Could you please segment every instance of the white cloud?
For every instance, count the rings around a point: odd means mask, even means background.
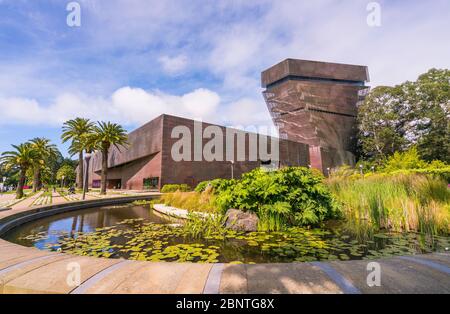
[[[205,120],[209,120],[214,119],[214,112],[218,107],[220,102],[220,98],[218,94],[210,90],[201,88],[180,96],[167,94],[160,92],[148,92],[140,88],[123,87],[114,92],[111,98],[111,105],[117,116],[122,116],[121,120],[125,123],[130,123],[141,124],[150,120],[159,115],[164,113],[191,118],[197,118]]]
[[[177,74],[179,74],[184,71],[188,63],[188,58],[184,55],[177,55],[179,56],[171,57],[165,56],[161,56],[158,60],[162,66],[163,70],[167,73],[172,75]]]
[[[80,0],[84,16],[81,29],[55,28],[54,10],[44,10],[27,3],[30,9],[21,9],[22,13],[35,10],[44,15],[45,19],[8,18],[1,44],[11,48],[1,50],[8,58],[0,58],[0,125],[26,124],[59,125],[64,120],[78,116],[86,116],[92,119],[110,120],[137,126],[163,113],[195,118],[227,125],[240,126],[270,124],[270,118],[262,97],[259,79],[261,71],[287,57],[369,65],[372,87],[381,84],[396,84],[408,79],[413,80],[431,67],[449,68],[450,41],[446,40],[450,21],[447,16],[450,7],[448,1],[414,2],[409,3],[380,1],[382,13],[381,27],[371,28],[366,23],[366,1],[353,1],[345,2],[334,0],[310,1],[287,0],[279,1],[257,0],[235,1],[214,1],[207,5],[201,2],[132,0],[124,2],[119,0],[103,1]],[[18,42],[24,45],[7,46],[8,32],[13,29],[20,30]],[[191,75],[185,80],[177,80],[176,76],[182,73]],[[169,88],[171,93],[148,89]]]
[[[223,102],[217,93],[208,89],[200,88],[182,95],[173,95],[156,91],[147,91],[143,89],[126,86],[118,89],[108,98],[94,97],[81,94],[67,93],[61,94],[49,105],[40,104],[36,99],[0,97],[0,126],[13,125],[32,125],[61,126],[64,121],[78,117],[84,117],[93,120],[113,121],[128,126],[137,127],[149,121],[162,114],[166,114],[204,121],[266,134],[276,135],[269,113],[263,104],[258,100],[247,98],[228,103]]]

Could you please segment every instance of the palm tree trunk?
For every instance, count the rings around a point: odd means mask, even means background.
[[[101,180],[101,189],[100,194],[102,195],[106,195],[107,174],[108,168],[108,149],[103,149],[102,152],[102,161]]]
[[[39,169],[39,174],[37,179],[38,185],[38,190],[41,190],[43,186],[42,179],[42,173]]]
[[[84,166],[83,155],[83,151],[82,151],[80,152],[79,153],[78,171],[77,180],[77,187],[82,189],[83,188],[84,180],[84,171],[83,173]]]
[[[18,185],[16,193],[16,199],[19,199],[23,197],[24,195],[23,190],[26,178],[26,171],[25,169],[21,169],[20,172]]]
[[[40,188],[40,184],[39,180],[40,176],[40,170],[38,166],[36,166],[34,170],[33,177],[33,192],[37,192]]]

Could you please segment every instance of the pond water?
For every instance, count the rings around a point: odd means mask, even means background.
[[[367,240],[361,241],[342,231],[342,228],[307,229],[295,227],[282,232],[267,233],[263,232],[241,233],[228,230],[199,238],[190,237],[179,223],[150,209],[149,206],[127,205],[101,207],[60,214],[30,222],[12,230],[4,236],[6,240],[26,246],[33,246],[43,250],[61,251],[73,254],[101,257],[156,261],[260,263],[275,262],[298,262],[326,260],[372,259],[385,256],[404,255],[449,250],[450,238],[442,236],[431,237],[414,233],[380,233]]]

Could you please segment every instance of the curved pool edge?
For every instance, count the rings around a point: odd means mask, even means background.
[[[61,213],[94,207],[105,206],[128,203],[139,200],[149,200],[154,199],[160,196],[160,194],[153,194],[149,195],[145,194],[145,195],[132,196],[114,197],[91,200],[77,201],[53,205],[47,205],[19,210],[9,210],[1,212],[0,221],[0,237],[12,229],[23,224],[31,221]]]
[[[403,257],[399,256],[373,260],[336,261],[331,262],[260,264],[229,264],[170,263],[100,258],[85,256],[78,256],[62,253],[43,251],[30,247],[26,247],[0,239],[0,293],[69,293],[74,294],[99,293],[274,293],[450,293],[450,253],[436,253]],[[127,203],[135,200],[152,199],[158,195],[138,195],[140,196],[117,197],[68,203],[14,211],[2,212],[3,216],[0,220],[0,235],[23,223],[58,213],[93,207]],[[381,286],[367,284],[369,275],[376,271],[378,266],[381,272]],[[80,270],[80,282],[74,282],[76,270]]]

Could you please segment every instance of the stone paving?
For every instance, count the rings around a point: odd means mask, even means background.
[[[16,199],[16,195],[15,193],[11,193],[5,194],[1,193],[3,194],[0,194],[0,209],[4,209],[9,208],[20,203],[24,201],[29,198]],[[31,192],[26,192],[29,193]]]
[[[321,263],[330,266],[337,275],[330,275],[321,266],[311,263],[260,264],[254,265],[175,263],[146,262],[76,256],[62,253],[41,251],[33,248],[27,248],[0,240],[0,293],[7,293],[181,293],[230,293],[234,294],[257,293],[390,293],[450,293],[450,275],[443,270],[450,270],[450,254],[432,254],[424,256],[415,256],[412,261],[399,258],[389,258],[377,260],[381,267],[381,286],[369,287],[366,282],[368,261],[354,261]],[[80,270],[80,285],[72,284],[73,273],[76,269]],[[420,264],[423,260],[432,262],[431,267]],[[437,265],[444,267],[440,270],[432,266]],[[337,280],[336,276],[340,276],[342,280]]]
[[[11,205],[12,210],[9,212],[16,210],[22,210],[31,207],[31,205],[44,193],[42,192],[37,192],[37,193],[19,202],[12,206]]]
[[[258,293],[323,293],[346,294],[373,293],[450,293],[450,253],[439,253],[402,257],[385,258],[374,261],[362,260],[327,262],[265,264],[248,265],[244,264],[207,264],[147,262],[118,259],[109,259],[70,255],[65,253],[50,252],[21,246],[0,239],[0,293],[62,293],[66,294],[119,293],[231,293],[235,294]],[[369,287],[367,279],[372,270],[367,264],[375,261],[381,270],[381,285]],[[18,211],[31,210],[30,207],[8,211],[8,215]]]

